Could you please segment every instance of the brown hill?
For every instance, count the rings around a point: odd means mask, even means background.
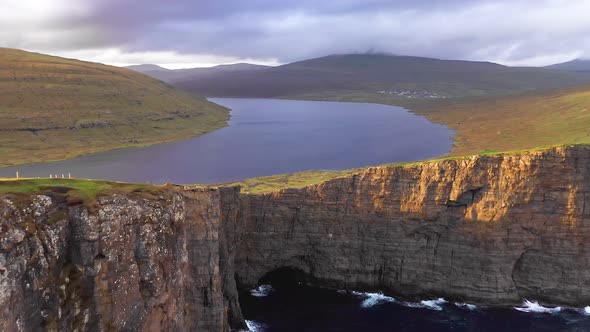
[[[191,96],[163,82],[128,69],[28,52],[20,50],[0,48],[0,156],[0,165],[5,165],[68,158],[85,153],[122,147],[158,143],[202,134],[225,125],[227,118],[227,110],[202,98]]]

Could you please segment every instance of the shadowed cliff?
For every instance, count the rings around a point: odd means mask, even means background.
[[[443,296],[454,300],[495,305],[512,305],[526,298],[553,304],[584,306],[590,303],[590,241],[590,146],[577,146],[507,155],[485,156],[430,162],[404,167],[374,167],[357,174],[298,189],[289,189],[262,195],[240,195],[237,188],[192,188],[172,187],[153,193],[111,191],[99,194],[92,206],[64,197],[65,189],[48,189],[42,194],[5,193],[0,196],[0,305],[2,330],[134,330],[225,331],[244,327],[235,283],[251,287],[272,271],[290,269],[298,272],[306,282],[320,286],[365,290],[376,289],[402,297]]]

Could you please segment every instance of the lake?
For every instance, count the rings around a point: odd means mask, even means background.
[[[420,160],[444,155],[452,148],[454,132],[445,126],[434,123],[398,107],[365,103],[325,102],[262,99],[213,98],[209,100],[232,109],[228,126],[205,135],[180,141],[139,148],[128,148],[102,152],[64,161],[22,165],[0,169],[0,177],[13,177],[18,169],[21,177],[47,177],[51,174],[66,174],[71,173],[73,177],[133,182],[195,184],[219,183],[261,176],[310,170],[339,170],[395,162]]]

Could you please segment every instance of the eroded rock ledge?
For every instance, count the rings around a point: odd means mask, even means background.
[[[355,175],[300,189],[288,189],[265,195],[239,195],[239,188],[172,188],[158,196],[148,197],[137,194],[109,194],[100,197],[92,208],[66,201],[56,191],[45,195],[6,195],[0,198],[0,330],[124,330],[227,331],[244,327],[235,284],[253,285],[267,273],[285,267],[302,270],[308,282],[327,287],[382,290],[395,295],[409,297],[440,296],[463,301],[501,305],[517,304],[524,298],[577,306],[590,305],[590,216],[590,146],[576,146],[510,155],[487,156],[432,162],[409,167],[374,167]]]

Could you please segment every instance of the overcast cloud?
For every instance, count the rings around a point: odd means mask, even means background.
[[[329,54],[374,51],[452,59],[484,60],[513,65],[544,65],[580,57],[590,57],[590,1],[582,0],[397,0],[298,0],[17,0],[0,0],[0,42],[4,46],[119,65],[155,63],[172,68],[203,66],[244,61],[267,64],[285,63]]]

